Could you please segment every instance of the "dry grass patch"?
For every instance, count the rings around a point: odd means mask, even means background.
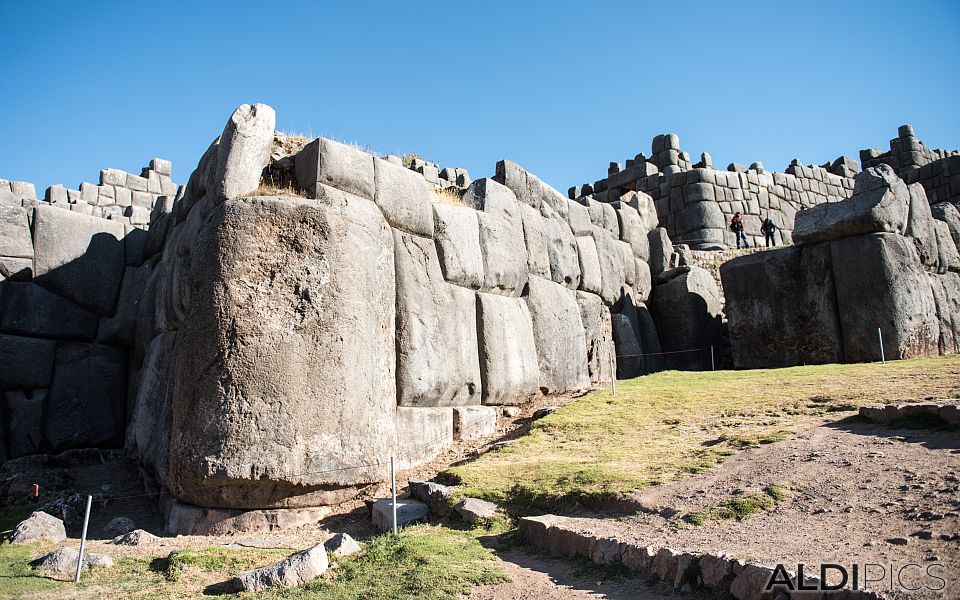
[[[528,436],[470,463],[447,470],[447,476],[464,484],[465,494],[508,503],[519,513],[550,510],[559,512],[581,503],[627,496],[641,488],[709,469],[738,451],[783,439],[834,412],[838,421],[863,404],[960,397],[960,356],[890,362],[886,364],[828,365],[750,371],[664,372],[621,383],[614,398],[609,390],[592,393],[534,423]]]
[[[447,188],[443,189],[439,188],[431,188],[432,202],[439,204],[443,204],[464,207],[468,207],[462,201],[462,197],[459,191],[455,188]]]

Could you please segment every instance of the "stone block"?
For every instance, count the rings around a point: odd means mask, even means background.
[[[90,216],[57,210],[48,206],[39,206],[36,211],[34,231],[36,282],[45,287],[87,309],[102,315],[112,314],[122,278],[125,261],[123,238],[125,232],[122,224]]]
[[[126,267],[117,303],[115,314],[108,318],[101,318],[98,333],[98,342],[129,347],[133,347],[136,330],[136,323],[140,302],[150,276],[151,268],[148,264],[140,267]]]
[[[843,345],[830,248],[828,243],[787,248],[738,257],[722,265],[720,270],[725,298],[734,366],[739,369],[774,368],[810,364],[843,363]]]
[[[568,210],[567,221],[571,230],[575,236],[579,236],[590,235],[592,229],[591,224],[590,214],[587,207],[577,202],[570,201]]]
[[[22,207],[18,201],[16,204],[12,203],[0,203],[0,257],[34,259],[34,250],[30,225],[31,211]]]
[[[587,369],[592,384],[607,385],[613,376],[614,357],[616,352],[614,345],[610,312],[603,303],[600,297],[595,294],[578,291],[576,297],[584,330],[587,354]]]
[[[709,350],[711,345],[720,348],[722,302],[716,282],[707,270],[697,267],[682,267],[666,275],[673,275],[666,282],[655,286],[651,295],[650,307],[657,329],[659,342],[666,352],[689,351],[672,358],[674,366],[682,370],[710,370]]]
[[[527,253],[527,269],[529,274],[547,278],[551,277],[549,254],[548,250],[544,219],[538,210],[526,204],[521,203],[520,206],[525,244]]]
[[[583,326],[574,293],[558,284],[538,277],[530,277],[529,294],[526,299],[530,314],[539,370],[539,387],[545,393],[559,393],[583,390],[589,387],[589,377],[587,368],[586,343]]]
[[[670,240],[666,228],[659,227],[649,232],[648,237],[650,252],[650,256],[649,263],[651,275],[655,277],[668,268],[673,251],[673,246]]]
[[[429,510],[426,504],[413,499],[398,499],[396,505],[396,525],[400,527],[418,522],[427,518]],[[372,506],[372,518],[374,526],[381,532],[392,531],[394,510],[393,501],[389,498],[377,500]]]
[[[433,241],[394,230],[397,308],[396,317],[397,376],[398,403],[403,406],[445,406],[479,404],[481,391],[476,326],[475,300],[473,292],[449,284],[444,280]]]
[[[96,315],[57,295],[33,283],[8,281],[0,283],[0,331],[27,336],[74,340],[93,340],[97,334],[98,320]]]
[[[498,408],[490,406],[472,406],[468,407],[457,407],[453,408],[454,438],[458,440],[468,440],[492,435],[496,432]]]
[[[40,452],[42,448],[43,422],[43,408],[47,390],[35,390],[26,393],[19,390],[5,392],[9,429],[9,449],[11,458],[16,458]]]
[[[618,241],[605,231],[595,229],[593,235],[597,248],[597,253],[600,266],[601,282],[600,296],[608,306],[613,305],[620,298],[621,290],[625,282],[625,270],[622,255],[618,246]]]
[[[519,296],[527,280],[527,259],[522,216],[519,203],[511,190],[491,179],[484,178],[472,182],[463,197],[463,203],[477,210],[479,221],[480,247],[483,260],[484,282],[483,291]]]
[[[907,358],[938,354],[939,334],[934,297],[914,246],[908,239],[896,234],[882,233],[843,238],[830,243],[845,358],[846,362],[867,362],[881,359],[876,330],[881,329],[886,359]]]
[[[446,448],[452,445],[454,438],[453,409],[449,407],[397,407],[396,414],[398,469],[405,470],[428,461],[437,456]]]
[[[53,452],[73,448],[102,447],[114,448],[122,446],[124,437],[127,383],[127,358],[124,349],[104,345],[63,342],[57,347],[53,380],[48,394],[44,430],[45,443]]]
[[[399,167],[381,159],[374,159],[375,193],[374,200],[391,226],[413,234],[432,238],[434,230],[433,213],[429,188],[423,178],[411,170]]]
[[[218,200],[231,199],[252,193],[259,187],[263,170],[268,165],[273,147],[276,117],[274,109],[264,104],[243,104],[235,110],[220,136],[216,152],[216,162],[211,174],[210,186]]]
[[[296,175],[298,184],[315,198],[315,184],[321,183],[364,198],[374,200],[375,193],[374,157],[359,149],[325,138],[318,138],[305,146],[296,156]]]
[[[439,260],[446,280],[457,285],[474,289],[480,289],[484,282],[483,257],[480,247],[480,234],[479,221],[477,212],[469,208],[434,203],[434,236]]]
[[[595,294],[600,294],[602,287],[600,264],[596,243],[592,236],[588,235],[586,236],[578,236],[576,239],[581,276],[579,289]]]
[[[522,404],[539,392],[537,353],[530,313],[525,301],[520,298],[511,298],[492,294],[478,293],[478,315],[481,375],[482,379],[483,405]]]
[[[0,390],[29,390],[49,387],[52,380],[53,368],[56,345],[55,341],[27,337],[7,335],[0,335]]]
[[[581,277],[576,239],[565,220],[559,215],[551,211],[546,207],[547,211],[544,220],[551,279],[570,289],[578,289]]]

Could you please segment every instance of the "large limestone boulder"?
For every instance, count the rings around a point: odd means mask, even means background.
[[[433,459],[454,442],[454,409],[450,407],[401,407],[396,410],[397,462],[397,469],[405,470]]]
[[[938,354],[939,332],[934,297],[916,249],[910,239],[889,232],[850,237],[832,241],[830,245],[845,357],[846,362],[867,362],[880,360],[878,327],[882,334],[886,358],[905,358]]]
[[[345,499],[356,485],[383,480],[387,469],[370,457],[386,457],[395,440],[396,391],[394,242],[388,225],[374,203],[352,195],[330,193],[327,201],[259,197],[231,200],[214,207],[191,243],[191,308],[178,332],[171,372],[172,385],[169,464],[161,479],[176,497],[200,506],[236,508],[269,508],[323,504]]]
[[[720,272],[722,278],[734,365],[737,369],[772,368],[808,364],[843,363],[843,344],[829,243],[792,247],[738,257],[721,265]]]
[[[527,260],[522,217],[519,204],[512,190],[491,179],[485,178],[473,181],[463,197],[463,203],[479,211],[479,236],[484,272],[484,291],[510,295],[520,295],[527,278]]]
[[[655,277],[670,267],[670,261],[673,251],[673,245],[669,238],[665,228],[659,227],[652,230],[648,233],[649,249],[649,264],[651,275]]]
[[[933,218],[946,223],[950,232],[952,238],[956,246],[960,249],[960,211],[952,204],[948,202],[941,202],[931,206],[931,211]]]
[[[457,285],[474,289],[480,289],[484,282],[483,257],[480,247],[480,234],[478,212],[469,208],[443,204],[433,204],[436,248],[445,279]]]
[[[611,316],[610,312],[598,295],[580,291],[576,291],[576,299],[580,312],[581,321],[583,325],[587,351],[587,367],[591,383],[604,385],[608,384],[613,375],[614,356],[616,352],[613,339]]]
[[[72,576],[76,573],[77,564],[80,560],[79,552],[76,548],[64,547],[44,555],[31,562],[31,566],[44,573],[65,576]],[[95,568],[108,568],[113,566],[113,559],[107,555],[91,552],[85,552],[80,570],[85,571]]]
[[[295,171],[298,184],[312,196],[316,198],[316,189],[318,184],[330,186],[373,201],[375,195],[374,174],[374,157],[368,153],[356,148],[325,138],[318,138],[305,146],[295,157]]]
[[[527,254],[527,269],[529,274],[546,278],[550,278],[550,262],[547,243],[544,219],[538,210],[526,204],[521,203],[520,207]]]
[[[606,230],[594,229],[593,236],[596,243],[601,277],[601,288],[599,293],[603,300],[608,306],[612,306],[620,297],[625,281],[625,270],[622,255],[616,241]]]
[[[35,261],[35,281],[42,286],[88,310],[107,317],[113,313],[125,266],[124,239],[125,231],[122,223],[38,204],[34,225]]]
[[[433,241],[394,230],[397,310],[396,317],[397,375],[397,399],[401,406],[443,406],[480,404],[480,380],[474,292],[451,285],[444,280]]]
[[[941,321],[941,333],[943,340],[941,354],[947,354],[951,352],[960,353],[960,274],[953,272],[949,272],[936,277],[943,289],[944,298],[936,298],[938,310],[938,316]],[[951,351],[948,344],[949,335],[945,334],[944,325],[949,320],[951,325],[954,341],[954,346]]]
[[[522,298],[510,298],[492,294],[479,293],[477,306],[479,330],[480,360],[482,380],[483,404],[492,405],[524,403],[539,392],[539,374],[534,336],[530,313],[526,303]]]
[[[393,227],[419,236],[432,237],[434,232],[433,211],[428,184],[421,175],[409,169],[375,158],[374,163],[375,189],[375,201],[389,224]]]
[[[927,272],[928,279],[936,308],[936,316],[939,327],[938,352],[942,355],[952,354],[956,351],[957,343],[956,334],[960,324],[954,324],[951,302],[947,295],[946,287],[942,276]]]
[[[679,369],[694,370],[710,370],[710,346],[720,347],[722,304],[718,287],[709,272],[699,267],[682,267],[671,272],[672,278],[653,288],[650,307],[658,333],[658,338],[665,352],[685,352],[671,356],[672,363]]]
[[[960,271],[960,253],[957,248],[950,233],[948,224],[942,221],[936,220],[933,223],[933,228],[935,233],[937,246],[937,264],[939,273],[944,273],[948,271]]]
[[[544,220],[551,279],[556,282],[570,289],[575,289],[579,287],[582,275],[580,268],[578,253],[578,246],[574,235],[567,222],[547,205],[543,205],[541,209],[544,215]]]
[[[907,221],[905,229],[905,235],[913,239],[923,264],[930,266],[937,266],[939,257],[933,216],[922,185],[917,182],[908,186],[909,194],[909,208]]]
[[[276,116],[274,109],[266,104],[244,104],[237,108],[226,125],[219,139],[216,162],[211,181],[217,200],[230,199],[253,193],[259,186],[263,170],[268,164],[273,145]]]
[[[846,200],[819,204],[796,214],[792,240],[798,244],[823,242],[863,234],[887,232],[904,234],[910,206],[910,193],[907,186],[888,165],[882,164],[857,174],[853,196]]]
[[[529,294],[526,298],[530,313],[539,369],[539,387],[545,393],[558,393],[583,390],[589,387],[589,381],[584,330],[574,293],[558,284],[538,277],[531,277],[529,283]]]
[[[126,409],[127,381],[127,356],[123,349],[107,345],[64,342],[58,344],[52,383],[48,393],[44,426],[46,442],[54,451],[87,447],[120,447],[123,441]]]
[[[47,390],[34,390],[30,392],[25,392],[21,390],[5,391],[5,397],[10,458],[16,458],[40,452],[42,448],[43,426],[43,411]]]
[[[117,302],[115,314],[108,318],[101,318],[98,334],[98,342],[129,347],[133,346],[136,334],[139,303],[142,298],[151,274],[150,264],[137,267],[126,267]]]
[[[126,433],[126,447],[136,453],[142,463],[151,465],[156,473],[163,475],[168,472],[172,414],[173,380],[173,368],[177,336],[175,332],[166,332],[158,335],[151,340],[145,354],[139,374],[139,381]]]
[[[32,215],[31,211],[21,206],[20,201],[5,201],[4,192],[0,188],[0,276],[7,278],[17,278],[30,279],[33,274],[33,268],[34,250],[30,225]]]
[[[600,262],[596,243],[592,235],[576,236],[581,276],[579,289],[592,294],[600,294],[602,286]]]
[[[96,315],[57,295],[33,283],[10,281],[0,282],[0,331],[13,334],[68,340],[92,340],[96,338],[98,326],[98,319]]]

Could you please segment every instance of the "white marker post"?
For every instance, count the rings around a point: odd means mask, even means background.
[[[612,395],[616,397],[616,358],[615,353],[612,353],[610,361],[611,363],[611,377]]]
[[[391,507],[392,513],[392,530],[394,535],[397,536],[397,507],[396,478],[395,459],[393,450],[391,447],[390,460],[391,479],[392,501]]]
[[[92,496],[88,494],[83,527],[82,530],[81,542],[75,576],[75,583],[79,583],[83,562],[83,558],[88,527],[92,501]]]
[[[878,327],[878,335],[880,347],[880,352],[881,356],[882,364],[885,364],[885,355],[883,345],[882,333],[881,328]]]
[[[710,347],[711,368],[712,371],[715,370],[714,348],[713,344]]]

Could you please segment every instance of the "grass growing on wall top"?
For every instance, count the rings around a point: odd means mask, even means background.
[[[464,494],[510,504],[516,513],[561,512],[578,504],[628,496],[638,489],[709,469],[737,451],[779,441],[827,413],[836,413],[838,421],[863,404],[960,397],[960,356],[849,365],[826,365],[750,371],[663,372],[618,384],[615,398],[608,389],[587,395],[533,424],[530,434],[471,463],[449,469],[447,475],[465,485]]]

